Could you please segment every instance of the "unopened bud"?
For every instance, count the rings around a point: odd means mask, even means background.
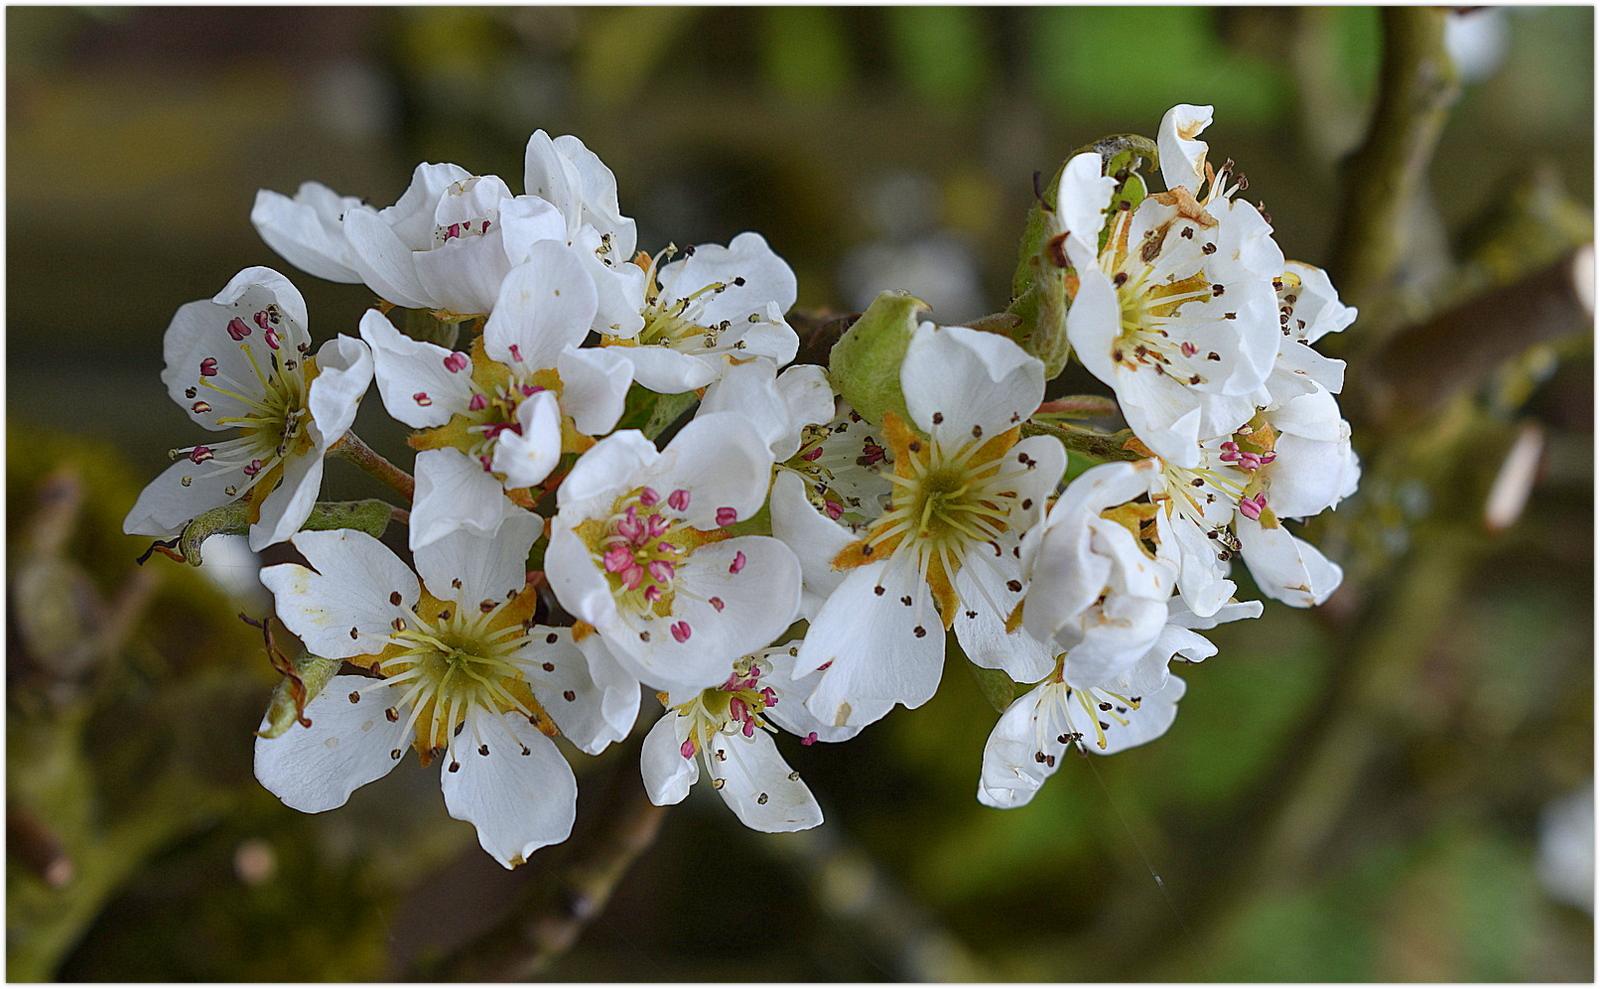
[[[919,315],[930,310],[927,304],[903,291],[883,291],[831,350],[829,361],[828,378],[833,387],[858,414],[873,423],[881,423],[885,413],[893,411],[903,419],[910,420],[901,386],[901,367],[907,348],[919,322]]]

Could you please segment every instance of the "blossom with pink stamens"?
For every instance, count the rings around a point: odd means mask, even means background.
[[[641,769],[649,799],[658,806],[680,802],[701,774],[702,763],[715,788],[746,826],[765,832],[795,831],[822,823],[821,810],[805,785],[780,755],[770,736],[780,729],[801,737],[802,744],[849,739],[859,728],[831,728],[817,722],[801,703],[821,676],[818,672],[797,680],[792,675],[796,642],[740,658],[720,684],[702,690],[679,692],[665,697],[666,712],[647,735],[641,756]]]
[[[733,536],[718,522],[723,508],[748,518],[765,502],[772,457],[752,423],[732,412],[697,418],[682,429],[662,452],[635,430],[609,435],[582,456],[558,490],[559,513],[553,524],[546,566],[555,595],[574,616],[595,627],[626,668],[654,690],[698,690],[723,681],[732,659],[768,644],[794,619],[799,600],[799,566],[788,546],[769,536]]]

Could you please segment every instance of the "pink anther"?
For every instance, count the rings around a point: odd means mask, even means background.
[[[649,507],[657,504],[660,500],[660,494],[653,489],[647,486],[642,489],[639,499],[640,504]]]
[[[690,492],[684,489],[676,489],[668,495],[667,504],[673,509],[680,512],[686,511],[690,503]]]
[[[738,574],[744,567],[746,563],[746,555],[741,551],[737,551],[734,559],[730,565],[729,570],[729,574]]]
[[[468,367],[469,361],[467,355],[459,352],[453,352],[443,358],[443,364],[445,368],[453,373],[458,373]]]
[[[235,317],[227,325],[227,329],[230,336],[233,340],[238,341],[242,340],[252,332],[249,326],[241,318]]]
[[[613,573],[621,573],[634,563],[633,552],[625,545],[615,545],[603,555],[603,564],[606,571]]]
[[[670,627],[670,631],[674,640],[680,643],[686,642],[691,637],[692,631],[688,623],[683,621],[679,621]]]
[[[212,357],[208,357],[201,362],[200,367],[200,374],[204,376],[214,376],[218,374],[218,363],[216,358]]]
[[[1241,500],[1239,507],[1240,511],[1248,519],[1254,521],[1259,519],[1261,514],[1266,509],[1266,501],[1265,494],[1261,493],[1252,498],[1245,498]]]
[[[719,526],[728,526],[733,524],[737,521],[738,515],[734,508],[725,506],[717,508],[716,517],[716,521]]]
[[[479,411],[487,407],[488,401],[486,395],[475,393],[469,401],[468,407],[469,411]]]

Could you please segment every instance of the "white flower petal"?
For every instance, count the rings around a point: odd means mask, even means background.
[[[363,314],[360,326],[361,337],[371,347],[376,383],[386,410],[390,415],[409,426],[419,429],[443,425],[456,413],[465,411],[473,393],[470,374],[452,371],[444,362],[452,352],[435,344],[419,341],[400,333],[384,315],[374,308]]]
[[[411,252],[412,265],[428,308],[460,315],[489,313],[493,309],[502,283],[512,267],[506,256],[503,229],[495,225],[485,235],[450,238],[432,249]]]
[[[411,728],[406,718],[390,721],[384,712],[398,704],[404,691],[364,676],[334,676],[306,706],[303,713],[311,725],[294,724],[278,738],[255,738],[254,766],[257,779],[292,809],[315,814],[344,805],[352,791],[387,774],[399,762],[393,753],[410,749]],[[263,719],[261,730],[268,728],[268,718]]]
[[[813,507],[806,497],[804,481],[795,473],[786,470],[778,472],[771,491],[772,533],[788,545],[800,561],[803,575],[803,593],[802,609],[805,617],[812,618],[848,574],[833,568],[833,562],[855,538],[847,529],[831,521]]]
[[[255,479],[246,477],[239,468],[219,469],[212,460],[198,465],[185,457],[168,467],[144,488],[124,521],[124,533],[166,538],[177,535],[190,520],[205,512],[235,500],[254,484]],[[248,450],[249,441],[234,440],[212,446],[218,460],[231,460]]]
[[[250,549],[258,552],[268,546],[287,540],[295,534],[305,522],[313,508],[320,492],[323,473],[323,452],[320,446],[306,455],[285,459],[283,475],[278,485],[261,503],[259,521],[251,526],[249,532]]]
[[[657,806],[667,806],[679,803],[686,797],[692,785],[699,777],[699,763],[693,756],[685,758],[680,750],[685,737],[680,737],[680,721],[688,721],[669,709],[654,725],[644,739],[641,751],[641,772],[648,798]],[[681,729],[687,730],[687,723]]]
[[[268,267],[243,268],[214,298],[190,303],[178,308],[163,338],[164,366],[161,378],[171,398],[197,422],[211,430],[230,428],[219,419],[247,414],[255,409],[235,396],[254,402],[267,394],[262,377],[299,371],[278,371],[274,360],[297,358],[299,344],[308,344],[306,308],[301,294],[285,277]],[[280,349],[274,350],[265,342],[265,330],[256,322],[256,314],[269,311],[274,306],[282,316],[275,326]],[[212,407],[209,411],[198,411],[197,401]]]
[[[415,459],[416,483],[410,522],[409,546],[414,552],[453,531],[464,528],[483,535],[494,533],[507,517],[523,511],[508,500],[499,481],[472,458],[453,448],[420,451]]]
[[[330,658],[346,658],[378,652],[388,639],[394,617],[408,617],[421,592],[416,577],[391,551],[366,533],[345,529],[300,532],[291,540],[316,571],[292,563],[264,568],[260,579],[275,596],[278,615],[313,654]]]
[[[626,394],[632,382],[633,365],[614,348],[570,348],[560,354],[555,364],[561,383],[561,408],[563,413],[572,418],[576,429],[581,433],[598,437],[613,429],[625,408]]]
[[[1049,775],[1054,774],[1067,745],[1057,740],[1060,731],[1047,731],[1040,727],[1041,707],[1049,702],[1051,690],[1060,690],[1060,685],[1044,684],[1018,697],[1009,705],[990,733],[983,751],[978,800],[987,806],[1008,809],[1027,805]]]
[[[554,367],[562,352],[583,342],[593,320],[597,304],[595,286],[575,252],[563,242],[546,240],[531,245],[527,261],[507,273],[484,330],[485,351],[491,358],[526,372]]]
[[[1205,188],[1204,165],[1208,149],[1207,143],[1196,138],[1212,121],[1213,109],[1210,105],[1201,106],[1178,104],[1167,111],[1160,124],[1157,143],[1163,180],[1168,190],[1183,186],[1198,197]]]
[[[783,833],[815,827],[823,822],[822,812],[811,792],[781,757],[771,737],[765,732],[757,731],[749,738],[719,733],[708,742],[711,753],[709,764],[720,776],[719,793],[743,823],[752,829],[770,833]]]
[[[518,509],[506,517],[497,529],[487,534],[459,528],[414,551],[416,570],[426,588],[437,598],[475,607],[484,600],[503,601],[522,591],[526,582],[526,561],[532,546],[544,530],[538,514]]]
[[[316,433],[320,438],[318,454],[341,439],[354,420],[360,401],[373,380],[374,366],[371,350],[361,340],[341,334],[322,345],[316,356],[318,373],[309,390],[307,403]]]
[[[341,216],[347,210],[361,205],[360,197],[340,196],[328,187],[316,182],[304,182],[293,199],[271,190],[259,189],[251,214],[251,221],[266,244],[291,264],[313,275],[335,282],[360,283],[363,279],[351,265],[350,250],[341,225]]]
[[[674,584],[677,591],[670,617],[663,619],[623,614],[610,626],[598,626],[620,663],[642,682],[655,689],[673,691],[711,687],[726,680],[733,661],[768,645],[792,623],[799,608],[800,566],[793,553],[780,540],[763,536],[742,536],[700,547],[678,567]],[[688,625],[688,635],[680,641],[669,629]],[[730,572],[737,555],[744,554],[744,564],[737,574]]]
[[[797,295],[796,279],[788,264],[770,248],[759,233],[745,232],[738,235],[725,247],[715,244],[697,245],[692,255],[664,266],[660,271],[661,305],[668,306],[713,284],[724,286],[721,290],[706,294],[698,325],[710,326],[726,320],[736,327],[767,315],[769,305],[775,305],[780,316],[792,307]]]
[[[617,497],[633,487],[635,477],[655,465],[661,455],[652,442],[637,430],[623,430],[606,437],[581,456],[558,489],[558,504],[565,517],[609,515]]]
[[[531,641],[523,671],[537,700],[554,719],[564,736],[586,754],[594,755],[627,736],[636,720],[640,701],[639,681],[626,674],[595,635],[588,635],[581,646],[573,642],[572,629],[537,626],[530,629]]]
[[[513,268],[526,263],[534,257],[533,250],[538,243],[565,244],[567,232],[566,221],[553,205],[536,196],[519,196],[502,200],[497,205],[502,233],[502,249],[509,265]]]
[[[908,411],[918,427],[930,432],[935,440],[954,447],[976,436],[994,436],[1013,428],[1036,410],[1044,394],[1044,365],[1006,337],[962,327],[942,327],[923,322],[910,340],[902,366],[901,381]]]
[[[417,275],[413,258],[414,251],[380,215],[369,207],[356,207],[344,213],[343,227],[352,251],[351,263],[366,284],[385,300],[407,308],[431,308],[427,295]]]
[[[723,412],[737,412],[751,419],[760,432],[776,460],[786,459],[798,450],[802,428],[806,425],[830,421],[834,413],[833,393],[823,369],[814,365],[792,366],[779,377],[775,362],[759,357],[734,366],[708,387],[701,401],[697,416]]]
[[[718,510],[732,507],[741,521],[757,513],[766,499],[771,478],[772,455],[753,422],[743,414],[728,412],[697,417],[681,429],[662,453],[655,475],[663,494],[680,487],[691,492],[690,506],[683,516],[690,525],[706,529],[716,527]]]
[[[1020,566],[1015,558],[1007,554],[992,559],[978,553],[976,560],[971,556],[957,573],[954,586],[962,605],[952,625],[969,660],[983,668],[1002,670],[1015,681],[1029,683],[1038,681],[1051,672],[1057,650],[1020,628],[1008,634],[1005,620],[1020,600]],[[1014,581],[1018,591],[1011,591],[1008,581]]]
[[[564,841],[570,834],[575,815],[576,781],[569,765],[551,740],[523,719],[513,715],[501,717],[477,711],[470,715],[453,748],[460,767],[453,773],[449,756],[440,760],[443,793],[450,816],[475,824],[481,847],[508,869],[523,863],[534,850]]]
[[[945,641],[944,630],[927,584],[901,562],[883,561],[853,569],[814,618],[794,668],[803,675],[831,663],[805,705],[824,723],[835,725],[865,725],[879,719],[897,703],[915,709],[933,696],[942,674]],[[903,597],[911,598],[911,606],[902,604]]]
[[[1075,156],[1066,163],[1058,184],[1056,208],[1052,223],[1052,230],[1066,234],[1077,242],[1079,249],[1091,257],[1098,253],[1100,233],[1106,222],[1105,210],[1116,187],[1116,179],[1103,175],[1102,156],[1097,152],[1086,152]]]
[[[1079,288],[1067,313],[1066,324],[1068,338],[1074,353],[1087,370],[1102,382],[1115,388],[1117,384],[1116,366],[1111,356],[1114,343],[1120,333],[1121,310],[1116,290],[1108,276],[1097,268],[1082,263],[1079,267]]]
[[[633,377],[641,386],[661,394],[678,394],[704,387],[717,378],[717,368],[708,362],[661,345],[643,345],[639,346],[618,346],[614,348],[629,360],[633,368]]]
[[[1267,528],[1239,514],[1233,526],[1241,544],[1241,555],[1263,594],[1295,607],[1312,607],[1323,604],[1342,581],[1343,570],[1310,544],[1290,534],[1286,527]]]
[[[760,685],[772,688],[779,700],[778,704],[769,706],[762,712],[762,716],[785,731],[802,738],[815,734],[817,742],[839,742],[853,738],[864,726],[857,725],[835,726],[821,722],[804,704],[824,674],[818,670],[797,678],[793,674],[801,639],[780,646],[764,650],[758,655],[756,665],[762,670]]]

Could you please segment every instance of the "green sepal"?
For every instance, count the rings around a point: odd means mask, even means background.
[[[1082,153],[1097,152],[1102,156],[1102,173],[1116,178],[1120,184],[1111,197],[1110,209],[1121,209],[1124,202],[1132,209],[1145,197],[1147,186],[1139,172],[1141,158],[1153,168],[1160,166],[1156,143],[1139,135],[1121,134],[1108,136],[1076,150],[1065,159],[1045,185],[1041,187],[1025,221],[1023,235],[1019,245],[1018,264],[1013,278],[1012,297],[1018,300],[1027,293],[1035,277],[1034,259],[1046,248],[1049,214],[1055,210],[1060,177],[1067,163]]]
[[[860,416],[875,424],[881,424],[886,413],[891,411],[910,422],[899,378],[904,356],[923,313],[931,307],[901,290],[883,291],[833,347],[830,353],[827,375],[831,385]]]
[[[308,725],[303,713],[306,705],[315,698],[342,666],[342,661],[304,653],[297,659],[275,658],[274,662],[285,675],[274,690],[266,715],[267,727],[256,732],[259,737],[271,739],[280,736],[298,721]]]
[[[1101,156],[1103,173],[1118,179],[1107,213],[1133,208],[1145,198],[1146,186],[1138,171],[1140,159],[1157,162],[1156,144],[1137,135],[1113,135],[1080,149],[1067,158],[1039,194],[1029,212],[1019,247],[1019,258],[1012,285],[1013,301],[1006,311],[1018,317],[1018,323],[1009,333],[1024,350],[1044,362],[1047,380],[1055,378],[1064,369],[1071,351],[1066,332],[1066,311],[1071,306],[1066,283],[1071,272],[1059,244],[1052,244],[1050,236],[1050,215],[1055,209],[1060,178],[1068,161],[1080,154],[1097,151]],[[1110,227],[1103,225],[1098,246],[1103,247]]]
[[[348,528],[359,530],[380,538],[391,519],[392,506],[380,499],[367,499],[362,501],[317,503],[301,529],[314,530]],[[178,548],[185,561],[194,567],[202,564],[201,548],[206,539],[214,535],[246,535],[249,529],[248,505],[236,501],[202,513],[186,525],[179,537]]]
[[[967,665],[986,700],[999,712],[1003,713],[1014,700],[1017,685],[1008,674],[1000,670],[981,667],[969,661]]]
[[[636,383],[631,385],[625,397],[623,412],[613,430],[638,429],[653,441],[677,421],[698,399],[698,394],[694,391],[672,394],[661,394]]]
[[[461,327],[466,321],[448,321],[439,319],[431,311],[414,309],[399,309],[403,314],[401,330],[405,335],[419,341],[435,344],[450,349],[455,349],[458,341]]]

